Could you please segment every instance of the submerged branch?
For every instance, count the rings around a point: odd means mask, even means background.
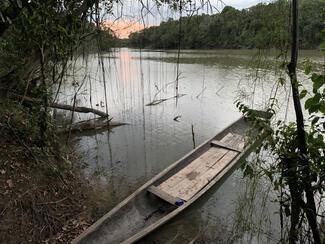
[[[219,95],[219,93],[222,89],[223,91],[223,88],[226,86],[223,86],[217,90],[216,95]]]
[[[172,97],[160,99],[155,100],[145,105],[148,106],[152,106],[157,105],[168,100],[175,99],[177,99],[186,95],[187,94],[179,94],[177,95]]]
[[[111,128],[120,126],[124,125],[128,125],[128,123],[120,122],[112,122],[111,119],[101,118],[95,118],[97,119],[92,119],[84,121],[82,121],[59,128],[58,133],[65,133],[70,131],[73,132],[79,132],[91,130],[96,130],[106,128],[111,129]]]
[[[203,93],[207,88],[208,87],[204,87],[201,91],[196,97],[198,99],[202,94],[203,96]]]

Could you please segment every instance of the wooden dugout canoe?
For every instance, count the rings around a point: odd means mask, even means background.
[[[245,117],[241,117],[212,138],[208,140],[185,156],[171,165],[146,183],[91,226],[83,233],[72,242],[75,243],[92,243],[96,244],[107,243],[133,243],[139,240],[183,211],[204,194],[217,183],[227,177],[227,172],[231,171],[241,159],[247,156],[254,143],[249,143],[246,136],[251,127],[250,124]],[[266,118],[269,117],[267,113],[258,111],[260,117]]]

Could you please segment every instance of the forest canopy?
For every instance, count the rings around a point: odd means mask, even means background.
[[[262,3],[247,9],[240,10],[227,6],[219,13],[212,15],[205,14],[187,17],[182,17],[178,20],[169,19],[158,26],[153,26],[136,33],[132,33],[129,38],[129,43],[132,47],[173,49],[178,48],[180,42],[180,48],[189,49],[232,48],[258,48],[262,49],[273,48],[285,49],[289,40],[290,26],[290,19],[288,15],[291,6],[287,0],[279,0],[268,4]],[[318,48],[321,42],[321,31],[323,27],[323,21],[322,10],[325,6],[325,0],[302,0],[300,4],[299,30],[300,34],[299,44],[302,49],[311,49]]]

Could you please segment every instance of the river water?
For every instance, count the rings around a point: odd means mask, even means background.
[[[234,103],[238,98],[255,108],[263,108],[272,92],[277,91],[279,99],[278,107],[281,112],[279,117],[290,119],[292,112],[292,104],[286,102],[290,90],[286,86],[276,89],[275,82],[282,74],[271,69],[273,62],[270,53],[245,50],[193,51],[184,50],[180,52],[180,59],[177,51],[141,50],[122,48],[100,56],[90,55],[85,59],[79,58],[71,69],[73,75],[60,94],[60,100],[71,105],[74,92],[78,90],[77,105],[93,107],[109,113],[113,120],[130,123],[114,129],[109,133],[105,130],[74,135],[73,140],[78,152],[83,155],[84,160],[88,165],[86,171],[89,175],[97,172],[106,191],[108,208],[112,207],[131,193],[156,174],[193,149],[192,125],[196,146],[213,136],[241,116]],[[239,168],[218,188],[175,219],[144,239],[143,243],[188,243],[194,238],[205,239],[206,243],[224,243],[228,242],[247,243],[275,243],[279,234],[278,216],[274,213],[279,209],[272,201],[276,197],[271,193],[267,196],[268,188],[263,182],[253,182],[243,178]],[[303,57],[309,57],[318,62],[322,62],[322,55],[316,52],[303,52]],[[145,106],[153,101],[162,101],[159,99],[169,99],[153,106]],[[178,92],[185,95],[174,99],[178,78]],[[86,119],[83,114],[74,119]],[[304,81],[305,86],[309,86],[308,82]],[[252,203],[249,198],[256,198]]]

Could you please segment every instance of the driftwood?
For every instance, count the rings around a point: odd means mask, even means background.
[[[154,100],[151,102],[145,105],[148,106],[152,106],[157,105],[168,100],[174,99],[177,98],[177,99],[186,95],[187,94],[177,94],[179,95],[167,98]]]
[[[118,122],[113,122],[107,119],[103,118],[96,118],[98,119],[94,119],[83,121],[82,121],[63,127],[64,126],[60,127],[59,126],[58,133],[65,133],[70,131],[73,132],[79,132],[91,130],[96,130],[106,128],[110,129],[111,128],[120,126],[124,125],[128,125],[128,123]]]
[[[55,103],[50,103],[48,106],[52,108],[53,108],[72,111],[82,113],[92,113],[98,115],[103,118],[108,118],[109,116],[108,114],[99,110],[91,108],[85,107],[81,107],[75,106],[75,107],[70,105]],[[40,104],[43,102],[39,99],[37,99],[25,96],[17,96],[22,99],[22,101]]]
[[[50,107],[64,110],[68,110],[76,112],[85,113],[93,113],[102,117],[103,118],[107,118],[110,116],[104,112],[103,112],[99,110],[86,107],[78,107],[76,106],[74,107],[70,105],[60,104],[56,103],[52,103],[48,106]]]

